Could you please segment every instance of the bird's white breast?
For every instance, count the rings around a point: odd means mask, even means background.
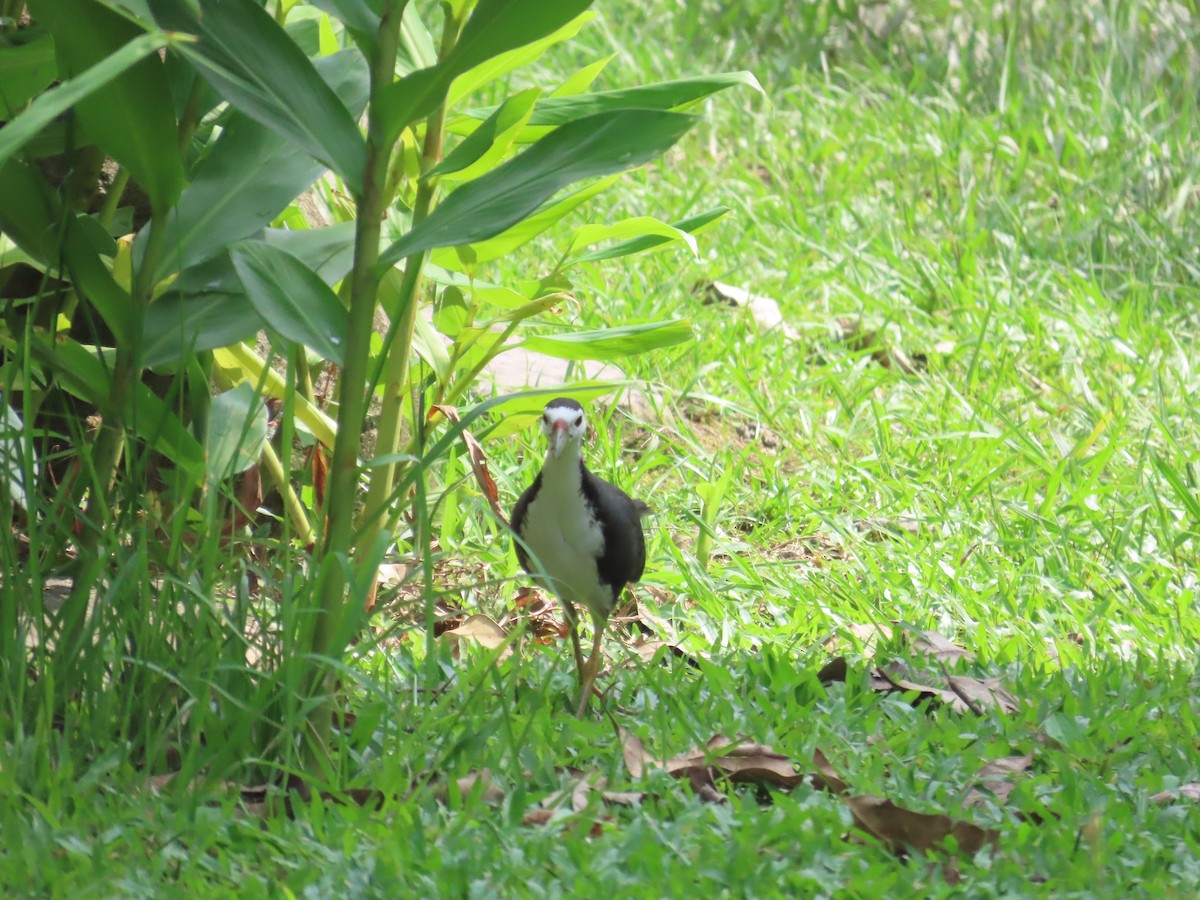
[[[551,581],[538,580],[542,585],[570,602],[583,604],[595,609],[607,610],[612,600],[612,588],[599,582],[596,561],[604,551],[603,531],[583,500],[577,461],[574,474],[567,466],[548,466],[543,471],[543,482],[526,513],[523,537],[528,547]]]

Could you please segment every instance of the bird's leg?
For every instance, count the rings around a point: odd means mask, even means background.
[[[585,666],[578,631],[578,617],[575,607],[569,601],[563,600],[562,602],[565,616],[568,623],[578,677],[582,680]]]
[[[576,713],[577,717],[582,718],[585,712],[598,675],[602,656],[601,643],[607,619],[596,617],[594,621],[594,634],[591,654],[584,667],[581,671],[580,692]]]

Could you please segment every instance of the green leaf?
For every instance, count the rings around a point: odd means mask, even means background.
[[[248,114],[234,112],[209,154],[200,161],[166,224],[168,234],[156,281],[168,274],[201,263],[227,247],[231,243],[252,236],[269,223],[325,171],[303,147],[255,121]],[[361,55],[349,50],[318,61],[317,70],[356,115],[366,106],[368,73]],[[139,235],[139,248],[145,236]]]
[[[150,54],[104,84],[93,94],[78,101],[74,108],[83,130],[90,140],[118,161],[147,192],[155,209],[164,210],[176,202],[183,184],[183,168],[178,149],[178,131],[172,99],[160,57]],[[29,0],[30,11],[53,35],[61,73],[65,77],[75,77],[146,35],[145,31],[121,15],[92,0]]]
[[[341,21],[357,45],[367,54],[374,43],[381,19],[365,0],[309,0],[311,5],[331,14]]]
[[[552,97],[570,96],[582,93],[587,90],[604,69],[618,54],[613,53],[594,62],[584,67],[573,74],[551,93]]]
[[[671,242],[671,238],[647,233],[645,236],[636,237],[587,253],[571,256],[566,265],[574,265],[579,263],[617,258],[660,247]],[[726,215],[731,210],[727,207],[716,208],[670,224],[672,228],[694,235],[708,225]]]
[[[535,41],[500,54],[459,75],[450,87],[446,100],[448,106],[454,106],[464,97],[481,87],[496,80],[504,75],[536,60],[550,47],[575,37],[583,26],[595,18],[596,13],[590,10],[584,12],[551,33]]]
[[[89,229],[99,228],[93,219],[64,212],[57,194],[35,169],[20,162],[11,160],[0,165],[0,228],[25,252],[40,262],[44,269],[56,272],[64,265],[80,289],[81,294],[99,314],[111,331],[119,345],[126,346],[132,332],[132,301],[128,293],[114,280],[109,266],[102,260],[95,241],[89,235]]]
[[[465,244],[492,238],[527,216],[559,190],[572,182],[640,166],[665,151],[697,120],[685,114],[640,110],[624,110],[593,116],[564,125],[497,169],[458,188],[436,207],[431,215],[385,251],[380,262],[389,265],[420,250]]]
[[[698,256],[698,247],[694,237],[688,232],[649,216],[641,216],[629,218],[613,224],[591,224],[583,226],[576,231],[571,243],[571,250],[610,240],[629,240],[650,237],[658,238],[663,242],[684,241],[694,255]]]
[[[571,96],[548,97],[539,102],[529,121],[529,126],[557,126],[588,116],[607,111],[636,108],[642,109],[675,110],[691,105],[715,93],[736,85],[750,86],[761,93],[763,89],[753,74],[747,71],[698,76],[637,87]],[[482,109],[469,111],[465,114],[479,119],[491,115],[496,107],[488,107]]]
[[[148,56],[170,45],[173,39],[161,33],[148,33],[131,41],[84,72],[41,94],[18,116],[0,129],[0,165],[5,162],[59,116],[86,99]]]
[[[132,402],[123,413],[123,419],[136,427],[138,437],[195,477],[200,478],[204,470],[204,450],[172,410],[143,383],[135,384]],[[109,367],[93,349],[87,348],[72,339],[59,337],[54,342],[36,335],[32,345],[35,352],[55,373],[57,382],[66,390],[103,410],[110,406],[111,380]]]
[[[259,460],[267,437],[268,421],[266,406],[249,383],[243,382],[232,389],[214,397],[211,406],[205,445],[207,464],[206,471],[209,487],[225,478],[246,470]]]
[[[620,175],[613,175],[598,180],[549,204],[491,239],[469,245],[469,255],[475,264],[481,264],[504,256],[550,228],[583,204],[604,191],[619,179]],[[451,269],[459,269],[463,267],[456,250],[434,250],[430,258],[434,264]]]
[[[348,327],[348,312],[330,287],[300,261],[286,252],[259,241],[244,241],[231,248],[231,257],[252,304],[266,322],[283,336],[306,346],[339,365],[344,364],[344,342]]]
[[[8,497],[28,512],[28,494],[26,488],[23,460],[27,450],[33,459],[33,473],[36,478],[38,470],[37,460],[32,446],[26,446],[31,438],[17,413],[9,407],[2,392],[0,392],[0,480],[6,481]]]
[[[640,324],[590,331],[580,331],[553,335],[545,334],[526,337],[521,344],[525,349],[557,358],[572,360],[612,360],[678,344],[692,339],[693,334],[688,320],[674,320],[666,322]]]
[[[258,121],[292,141],[340,175],[353,195],[362,194],[365,144],[354,116],[321,77],[310,61],[268,13],[252,0],[200,0],[201,15],[193,16],[172,0],[151,0],[157,22],[164,27],[192,32],[201,38],[197,44],[180,49],[223,96]]]
[[[144,318],[140,363],[151,368],[168,367],[193,353],[225,347],[251,337],[264,328],[265,323],[244,293],[214,291],[194,294],[169,294],[151,304]]]
[[[301,261],[331,287],[335,285],[349,273],[353,265],[356,224],[353,220],[326,227],[303,230],[268,229],[263,236],[267,244],[287,252]]]
[[[409,124],[428,115],[441,104],[455,78],[494,57],[542,38],[570,22],[591,4],[591,0],[479,0],[449,55],[434,66],[416,71],[383,89],[372,111],[384,128],[384,133],[394,139]]]
[[[427,178],[451,176],[449,180],[460,181],[469,180],[491,169],[511,147],[520,131],[527,124],[541,89],[531,88],[510,97],[502,104],[473,132],[462,141],[436,166],[422,177]]]
[[[0,49],[0,119],[10,119],[16,116],[30,99],[46,88],[58,77],[53,40],[47,35],[23,45]]]

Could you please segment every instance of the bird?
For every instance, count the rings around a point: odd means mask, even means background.
[[[581,686],[576,715],[584,715],[600,666],[602,636],[609,617],[626,585],[641,580],[646,565],[646,545],[641,520],[650,508],[588,470],[581,449],[587,423],[583,406],[574,399],[560,396],[545,405],[539,428],[549,443],[544,463],[531,485],[518,497],[511,518],[517,561],[539,586],[555,594],[564,606]],[[578,631],[577,606],[587,607],[594,622],[593,641],[590,657],[584,661]]]

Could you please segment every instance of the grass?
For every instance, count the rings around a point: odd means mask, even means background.
[[[149,791],[122,746],[87,751],[58,733],[26,735],[8,745],[0,772],[0,828],[11,837],[0,861],[0,881],[11,895],[514,896],[772,895],[825,896],[1188,896],[1200,873],[1200,819],[1193,803],[1155,804],[1152,795],[1200,779],[1197,751],[1197,438],[1200,148],[1195,133],[1200,12],[1194,4],[996,5],[952,2],[873,8],[868,26],[836,5],[757,1],[724,9],[716,3],[602,8],[603,20],[532,77],[546,84],[617,48],[606,78],[615,86],[726,68],[751,68],[772,101],[725,94],[709,104],[708,120],[661,164],[638,173],[587,218],[600,221],[643,212],[670,219],[723,203],[735,213],[702,236],[700,261],[671,252],[575,269],[578,326],[688,315],[695,342],[627,365],[630,376],[653,387],[658,409],[643,421],[600,412],[591,465],[653,503],[646,584],[659,589],[658,612],[704,662],[621,667],[608,683],[619,723],[665,757],[724,733],[771,744],[806,769],[820,747],[854,791],[1000,828],[998,849],[951,869],[844,839],[853,822],[838,799],[803,786],[762,803],[753,788],[732,789],[727,806],[704,804],[663,774],[634,784],[609,721],[567,716],[572,684],[567,646],[531,647],[497,667],[482,650],[426,661],[421,633],[360,652],[347,669],[356,719],[338,783],[413,795],[382,810],[302,803],[295,817],[244,818],[230,789]],[[874,622],[940,630],[977,654],[965,671],[999,676],[1024,705],[1016,715],[960,715],[869,691],[851,627]],[[447,556],[483,566],[488,576],[457,592],[463,607],[500,616],[523,581],[497,526],[465,505],[454,531],[441,537]],[[648,791],[640,809],[590,807],[543,827],[521,825],[527,810],[571,781],[565,767],[602,773],[613,788]],[[775,298],[797,338],[760,330],[745,311],[701,303],[692,286],[717,279]],[[1030,751],[1035,759],[1004,808],[962,809],[967,788],[988,760]],[[503,496],[516,498],[540,452],[532,432],[486,446]],[[838,317],[859,317],[880,345],[927,361],[910,376],[839,336]],[[561,249],[551,234],[490,279],[523,278],[551,267]],[[847,684],[824,687],[814,677],[840,634],[853,661]],[[484,767],[505,796],[496,803],[445,786]],[[916,533],[870,541],[856,519],[915,520]],[[803,537],[840,551],[813,562],[780,559],[779,547]],[[705,517],[701,486],[730,473],[716,516]],[[707,566],[694,553],[706,517],[713,530]]]

